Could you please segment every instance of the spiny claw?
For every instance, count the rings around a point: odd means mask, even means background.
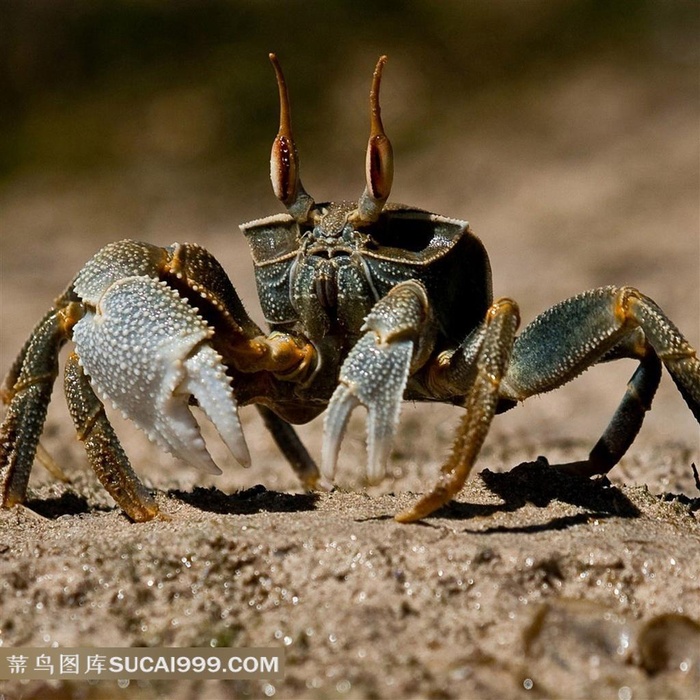
[[[209,454],[198,426],[189,409],[189,399],[192,394],[219,432],[236,459],[246,466],[251,461],[237,414],[237,405],[221,358],[207,342],[213,331],[189,304],[175,291],[159,280],[143,276],[122,279],[110,285],[95,303],[96,309],[83,317],[73,328],[73,339],[85,370],[98,394],[108,399],[162,448],[189,463],[211,473],[221,473]]]
[[[344,384],[340,384],[333,393],[324,420],[324,435],[321,464],[321,475],[326,483],[332,482],[335,474],[340,446],[351,412],[362,402],[352,393],[350,388]]]
[[[229,380],[219,355],[211,346],[203,344],[184,362],[188,376],[182,386],[186,394],[192,394],[209,419],[216,427],[222,438],[236,460],[243,466],[250,466],[251,459],[238,416],[237,406]]]
[[[325,479],[332,480],[335,473],[340,445],[351,412],[362,403],[368,410],[367,429],[368,456],[367,481],[371,484],[378,483],[384,476],[395,428],[398,422],[403,394],[405,388],[413,352],[413,343],[410,339],[381,343],[376,335],[370,332],[363,336],[350,353],[341,368],[339,385],[331,397],[324,424],[324,441],[322,453],[321,473]]]

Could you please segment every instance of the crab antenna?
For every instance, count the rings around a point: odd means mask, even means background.
[[[360,223],[371,223],[377,220],[389,196],[393,180],[393,152],[391,144],[384,131],[379,100],[379,92],[383,67],[387,60],[387,56],[380,56],[374,71],[372,86],[370,92],[370,135],[367,148],[366,159],[366,188],[358,203],[356,221]]]
[[[289,99],[286,83],[280,66],[275,54],[270,52],[269,57],[275,71],[279,93],[280,107],[280,124],[278,133],[273,143],[271,154],[270,173],[273,190],[277,198],[281,200],[295,220],[301,223],[308,220],[310,212],[314,205],[314,200],[304,189],[299,176],[299,160],[295,143],[292,135]]]

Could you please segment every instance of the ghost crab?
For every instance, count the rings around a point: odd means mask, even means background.
[[[652,300],[630,287],[607,287],[584,292],[545,311],[518,335],[518,304],[507,298],[493,302],[488,254],[466,223],[407,206],[387,204],[393,177],[392,149],[380,119],[379,90],[384,57],[377,63],[370,93],[371,130],[366,156],[366,187],[358,202],[316,203],[301,185],[285,80],[272,54],[280,98],[280,128],[272,147],[271,178],[275,194],[288,211],[242,225],[251,249],[260,301],[270,330],[266,335],[249,317],[222,267],[205,249],[193,244],[177,244],[164,248],[127,239],[104,247],[86,265],[35,328],[5,379],[2,396],[9,407],[0,431],[0,496],[5,507],[23,501],[58,367],[58,352],[69,339],[76,345],[65,366],[66,401],[92,467],[117,504],[134,520],[147,520],[159,514],[156,503],[131,468],[97,395],[111,402],[165,450],[210,472],[218,473],[188,407],[196,402],[217,428],[237,461],[245,465],[251,461],[237,414],[239,405],[255,404],[277,443],[307,488],[332,481],[340,445],[351,412],[360,404],[368,408],[368,482],[382,479],[403,399],[447,402],[465,408],[451,453],[433,490],[396,518],[405,523],[428,515],[460,491],[476,459],[493,417],[528,397],[557,388],[596,363],[626,357],[640,362],[613,418],[586,460],[559,467],[584,475],[604,474],[619,461],[637,434],[658,385],[663,362],[696,418],[700,421],[700,363],[687,341]],[[320,473],[290,424],[307,422],[327,409]]]

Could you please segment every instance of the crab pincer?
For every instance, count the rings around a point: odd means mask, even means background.
[[[362,328],[365,333],[353,348],[340,369],[339,384],[332,397],[325,417],[321,472],[326,480],[333,481],[341,441],[351,413],[357,406],[362,405],[368,409],[367,428],[368,457],[366,474],[368,483],[376,484],[384,477],[393,437],[398,422],[405,389],[410,373],[424,363],[432,348],[435,335],[430,308],[424,287],[416,281],[408,281],[395,287],[373,307]]]
[[[110,286],[96,302],[96,311],[87,313],[73,328],[73,338],[82,366],[100,395],[106,397],[163,449],[209,473],[222,473],[210,457],[198,426],[188,406],[191,395],[195,398],[239,463],[249,465],[250,458],[237,413],[237,405],[221,358],[207,342],[214,332],[191,306],[162,281],[143,276],[124,278]]]

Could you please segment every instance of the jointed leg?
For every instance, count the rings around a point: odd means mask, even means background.
[[[642,329],[649,343],[666,367],[680,392],[696,419],[700,424],[700,361],[695,350],[682,335],[679,330],[652,299],[631,290],[628,314]]]
[[[442,467],[439,479],[433,489],[410,508],[395,516],[399,522],[411,522],[426,516],[446,503],[461,490],[474,464],[488,431],[499,400],[499,386],[507,368],[519,319],[517,305],[509,299],[503,299],[496,302],[489,310],[480,343],[474,361],[476,373],[473,383],[466,396],[464,405],[466,412],[458,429],[450,457]]]
[[[58,354],[68,335],[66,315],[63,309],[52,309],[36,327],[12,368],[5,382],[4,398],[9,399],[9,406],[0,430],[0,503],[6,507],[22,502],[26,495],[27,486],[40,435],[42,431],[54,382],[58,372]]]
[[[29,349],[35,341],[35,337],[41,327],[57,314],[56,308],[52,308],[36,326],[20,351],[4,378],[0,387],[0,398],[3,404],[8,405],[14,397],[17,392],[18,381]]]
[[[77,431],[79,439],[83,442],[91,465],[97,477],[119,506],[133,521],[148,521],[160,512],[150,493],[143,485],[131,468],[129,461],[105,413],[103,404],[94,393],[75,353],[71,353],[67,361],[65,371],[65,387],[67,403]]]
[[[587,460],[554,466],[565,471],[583,476],[593,476],[607,473],[624,455],[640,430],[645,413],[649,410],[661,377],[661,362],[652,350],[640,358],[640,364],[629,381],[624,395],[616,411],[601,437],[591,451]]]
[[[291,425],[278,416],[270,409],[258,403],[256,406],[266,426],[278,446],[292,467],[295,473],[305,488],[310,489],[316,488],[319,478],[319,472],[318,468]]]
[[[510,365],[501,387],[501,395],[506,399],[519,400],[560,387],[597,362],[626,357],[638,359],[640,363],[613,418],[587,460],[562,466],[569,471],[585,475],[606,474],[622,457],[641,428],[644,415],[649,408],[660,379],[660,360],[666,366],[695,416],[700,420],[700,364],[692,347],[653,301],[631,288],[607,287],[589,291],[560,303],[536,318],[516,340]]]

